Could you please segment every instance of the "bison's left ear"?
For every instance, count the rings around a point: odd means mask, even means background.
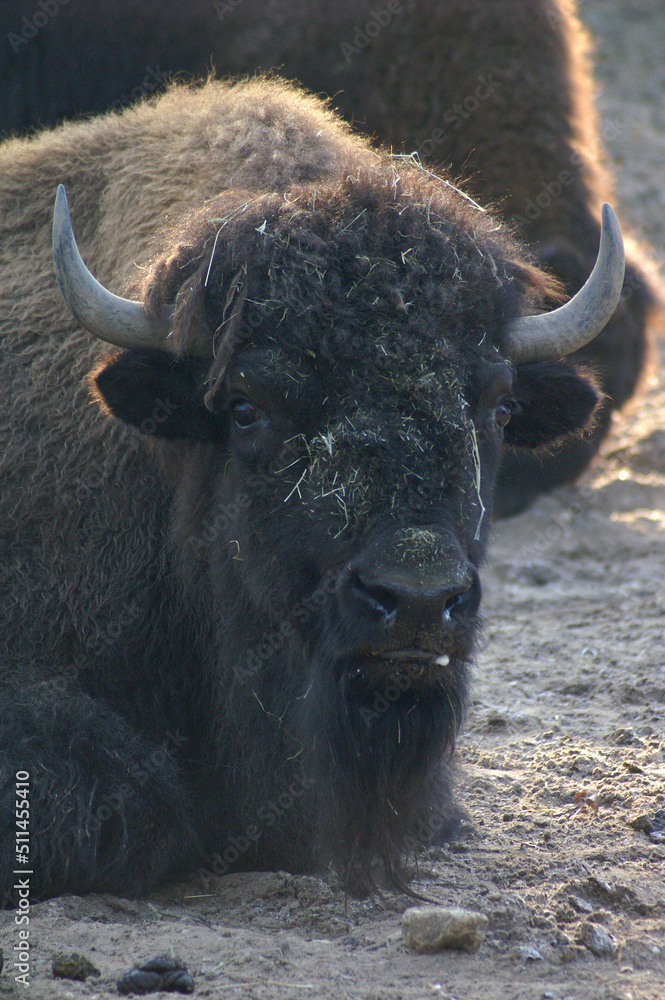
[[[534,448],[554,442],[558,439],[587,428],[592,420],[595,409],[601,398],[593,378],[588,372],[580,371],[571,363],[565,360],[521,365],[517,367],[512,389],[512,393],[519,407],[505,428],[504,441],[510,445]]]
[[[142,349],[124,351],[95,373],[92,381],[103,404],[114,416],[144,433],[169,440],[180,439],[207,441],[216,439],[220,434],[218,418],[204,407],[201,387],[204,376],[204,363],[192,357],[177,358],[162,351]]]

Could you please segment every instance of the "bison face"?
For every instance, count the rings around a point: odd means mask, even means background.
[[[358,688],[373,690],[406,673],[417,688],[439,684],[471,656],[480,596],[479,573],[491,518],[492,498],[503,440],[536,446],[585,424],[597,398],[592,386],[563,363],[512,367],[496,355],[466,363],[444,339],[423,358],[380,341],[367,343],[351,369],[348,351],[300,353],[253,344],[243,347],[228,367],[210,410],[203,403],[207,373],[206,362],[149,351],[128,351],[97,375],[97,386],[110,410],[139,429],[168,441],[169,464],[179,466],[172,530],[178,565],[187,586],[202,586],[224,607],[230,592],[244,611],[234,622],[249,649],[288,622],[310,648],[317,643]],[[314,592],[317,601],[304,613],[301,606]],[[255,656],[238,669],[251,672]]]
[[[229,824],[229,802],[244,802],[247,781],[269,799],[274,772],[286,776],[302,764],[309,785],[301,805],[276,832],[280,865],[293,846],[293,866],[334,856],[348,879],[371,881],[371,859],[379,854],[396,879],[399,855],[412,836],[437,834],[449,824],[451,799],[445,763],[461,721],[481,599],[478,571],[485,550],[500,454],[503,443],[537,447],[585,426],[597,400],[592,384],[565,362],[533,360],[564,350],[572,322],[568,303],[553,321],[559,328],[554,345],[538,321],[536,337],[527,313],[550,287],[545,277],[524,262],[491,220],[414,174],[399,183],[391,167],[326,185],[241,202],[225,199],[214,213],[210,206],[172,258],[157,265],[144,308],[111,298],[86,322],[96,330],[121,313],[120,345],[139,311],[139,342],[151,341],[156,315],[172,324],[171,352],[132,347],[97,373],[96,388],[110,412],[154,439],[173,493],[166,549],[196,647],[190,656],[216,686],[209,729],[220,735],[213,756],[225,786],[224,809],[212,825]],[[238,738],[258,764],[241,783]],[[577,308],[586,337],[591,327],[587,296]],[[229,730],[236,734],[234,752],[224,739]],[[240,804],[236,824],[250,822]]]
[[[299,820],[320,862],[334,856],[352,889],[371,883],[370,860],[379,852],[397,882],[399,853],[411,838],[444,834],[453,820],[448,773],[442,762],[451,751],[464,712],[468,666],[478,625],[479,568],[486,543],[495,480],[504,437],[535,444],[586,421],[596,399],[592,386],[564,364],[535,365],[515,370],[493,352],[468,364],[442,343],[423,358],[367,345],[363,362],[323,353],[300,354],[255,343],[246,345],[230,362],[210,410],[203,403],[208,375],[207,364],[151,351],[126,351],[97,375],[97,385],[109,408],[124,420],[162,439],[165,465],[176,472],[171,544],[188,605],[205,609],[213,626],[212,645],[225,701],[237,708],[247,697],[264,710],[246,736],[252,743],[267,724],[275,728],[268,742],[284,741],[283,754],[304,764],[310,787]],[[283,832],[284,842],[300,842],[291,826]],[[300,848],[293,865],[303,864]]]
[[[515,371],[505,360],[479,358],[467,366],[444,344],[432,348],[426,360],[368,342],[363,360],[351,372],[348,358],[294,353],[254,344],[245,346],[230,364],[210,410],[203,403],[207,372],[206,363],[150,351],[131,351],[119,356],[97,376],[97,385],[110,411],[142,430],[167,441],[168,465],[178,467],[172,536],[185,586],[204,585],[223,607],[230,592],[243,600],[244,613],[239,623],[247,644],[295,617],[310,646],[315,641],[360,684],[372,689],[407,671],[418,688],[436,683],[471,654],[480,594],[479,572],[490,522],[494,486],[503,440],[535,446],[585,424],[597,398],[592,386],[563,363],[522,366]],[[306,615],[297,610],[313,591],[318,599]]]
[[[288,195],[229,192],[194,217],[178,250],[157,264],[142,306],[87,287],[81,271],[59,270],[60,287],[92,330],[114,325],[117,342],[152,343],[166,322],[174,354],[133,348],[98,375],[97,386],[109,409],[121,419],[171,443],[167,464],[177,480],[172,535],[178,569],[187,587],[204,587],[221,609],[232,599],[245,610],[224,627],[252,638],[251,623],[280,628],[295,606],[330,573],[335,580],[313,640],[369,689],[408,665],[417,667],[418,686],[432,687],[470,655],[479,596],[477,570],[485,547],[501,443],[536,447],[583,427],[597,402],[593,387],[563,362],[545,361],[591,337],[614,307],[624,273],[620,234],[608,207],[595,278],[573,300],[546,317],[519,316],[552,288],[481,211],[413,169],[399,177],[391,163],[313,187],[294,187]],[[56,260],[78,256],[69,238],[62,193],[55,231]]]
[[[246,637],[255,621],[273,631],[295,617],[295,625],[358,685],[373,689],[406,672],[419,689],[436,684],[470,656],[480,595],[478,575],[491,515],[491,497],[505,428],[517,406],[508,363],[480,361],[468,370],[451,362],[451,348],[442,345],[425,360],[369,343],[352,372],[347,357],[299,355],[249,344],[231,362],[214,401],[214,413],[203,406],[205,366],[151,352],[126,352],[97,376],[97,384],[109,407],[124,419],[165,438],[192,438],[196,444],[171,444],[180,464],[173,533],[179,564],[189,586],[202,579],[224,607],[229,592],[242,597],[245,611],[241,625]],[[314,590],[319,592],[311,614],[293,613]]]

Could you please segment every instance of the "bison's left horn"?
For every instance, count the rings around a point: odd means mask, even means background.
[[[60,184],[56,194],[53,223],[53,255],[57,283],[66,304],[79,324],[96,337],[107,343],[122,347],[162,348],[171,326],[173,306],[167,307],[157,323],[149,319],[141,303],[119,297],[111,293],[93,277],[81,258],[74,236],[64,187]]]
[[[504,343],[506,353],[516,363],[556,360],[577,350],[592,340],[604,327],[612,315],[618,303],[623,283],[625,263],[622,238],[619,224],[611,207],[604,203],[602,210],[602,224],[600,246],[596,263],[584,286],[565,304],[551,312],[535,316],[522,317],[514,321],[507,330]]]

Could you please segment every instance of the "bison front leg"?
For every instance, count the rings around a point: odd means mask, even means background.
[[[17,905],[21,886],[33,901],[63,893],[114,892],[135,896],[149,891],[185,858],[191,860],[194,839],[189,829],[190,806],[176,767],[165,747],[144,737],[108,708],[80,692],[52,684],[40,684],[21,692],[4,690],[0,696],[0,870],[2,877],[0,892],[3,905]]]

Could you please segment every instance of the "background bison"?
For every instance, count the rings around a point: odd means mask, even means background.
[[[587,39],[570,0],[381,0],[316,0],[247,0],[236,2],[150,3],[101,1],[93,10],[76,0],[64,5],[52,0],[38,4],[10,0],[0,13],[0,104],[5,110],[4,129],[19,130],[110,107],[120,108],[161,88],[170,74],[243,73],[278,67],[280,73],[332,97],[334,106],[354,127],[464,179],[463,187],[484,205],[492,204],[572,294],[583,284],[596,257],[601,202],[615,200],[604,162],[593,103]],[[622,406],[635,390],[645,361],[648,323],[655,299],[634,252],[627,266],[623,301],[602,335],[580,353],[597,371],[605,398],[591,430],[543,458],[518,448],[505,453],[495,512],[508,515],[526,506],[539,492],[575,478],[585,468],[608,430],[612,409]]]
[[[195,865],[308,868],[334,860],[348,886],[367,887],[377,855],[398,883],[400,855],[415,839],[444,833],[452,819],[449,758],[462,717],[480,595],[478,571],[486,544],[501,442],[533,448],[584,428],[599,398],[591,381],[567,361],[538,360],[566,353],[550,332],[555,316],[521,318],[557,295],[553,281],[535,268],[492,218],[449,185],[352,137],[319,103],[282,84],[259,82],[174,89],[154,103],[3,146],[0,195],[3,224],[2,382],[11,388],[3,418],[2,710],[4,872],[12,870],[16,774],[31,775],[31,892],[34,898],[69,890],[143,893],[177,869]],[[105,285],[130,288],[143,304],[120,303],[97,288],[94,301],[60,269],[58,278],[76,314],[109,340],[129,344],[118,309],[135,314],[142,342],[110,358],[69,317],[53,284],[50,261],[51,196],[58,180],[67,183],[84,254]],[[55,261],[76,256],[66,240],[61,199]],[[92,369],[103,410],[90,402],[84,376]],[[616,300],[603,291],[605,314]]]

